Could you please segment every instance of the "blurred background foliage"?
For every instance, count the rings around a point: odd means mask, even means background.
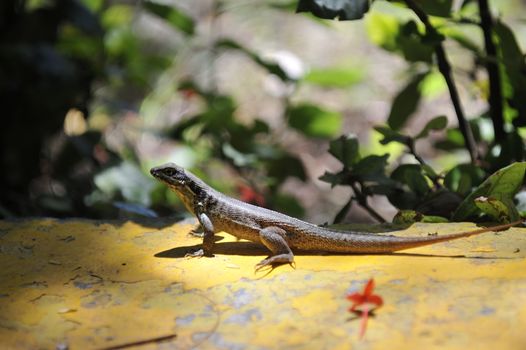
[[[180,205],[176,196],[148,175],[148,168],[171,160],[188,168],[216,188],[241,199],[321,223],[337,214],[337,221],[348,219],[363,221],[393,217],[397,209],[417,209],[433,215],[438,213],[424,206],[438,193],[447,192],[446,202],[458,206],[458,196],[465,197],[493,171],[524,157],[524,128],[526,124],[526,70],[524,64],[524,4],[518,0],[489,2],[496,20],[493,35],[499,47],[495,58],[487,54],[477,1],[420,1],[437,32],[431,33],[401,1],[366,1],[354,1],[365,15],[365,19],[346,23],[320,20],[336,17],[308,6],[310,1],[299,1],[302,14],[295,14],[298,1],[207,0],[203,1],[154,0],[3,0],[0,6],[0,95],[2,102],[0,208],[1,217],[45,215],[63,217],[75,216],[99,218],[167,215]],[[444,42],[463,105],[477,143],[478,156],[474,166],[456,123],[446,83],[433,57],[436,42]],[[486,65],[496,59],[502,79],[503,120],[497,131],[488,106],[490,88]],[[361,163],[351,181],[337,170]],[[337,148],[353,151],[343,157]],[[331,192],[331,185],[349,185]],[[353,202],[361,205],[349,211]]]

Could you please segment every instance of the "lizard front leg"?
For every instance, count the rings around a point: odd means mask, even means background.
[[[272,253],[272,255],[258,263],[255,267],[255,270],[258,271],[263,268],[270,265],[271,266],[277,264],[283,264],[287,263],[294,267],[294,257],[290,248],[285,239],[286,235],[286,231],[278,227],[271,226],[260,230],[259,233],[259,237],[261,241]]]
[[[196,216],[200,224],[203,229],[203,248],[193,253],[186,254],[187,257],[199,257],[206,256],[211,257],[213,256],[214,236],[214,228],[212,223],[210,219],[204,211],[201,203],[196,204]]]

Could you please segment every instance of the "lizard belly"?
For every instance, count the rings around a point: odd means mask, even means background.
[[[260,241],[259,234],[260,228],[256,224],[248,223],[238,220],[234,220],[230,218],[222,218],[213,218],[213,224],[216,232],[223,231],[241,239],[244,239],[259,243]]]

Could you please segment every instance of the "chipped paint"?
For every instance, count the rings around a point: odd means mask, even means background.
[[[5,347],[14,349],[55,348],[66,344],[75,349],[93,349],[174,334],[178,336],[168,342],[171,349],[245,349],[248,344],[259,349],[291,348],[348,349],[354,346],[366,349],[447,347],[453,349],[472,347],[479,349],[513,349],[526,348],[526,259],[526,229],[513,229],[390,255],[296,255],[297,270],[285,265],[268,274],[254,274],[253,266],[267,254],[265,249],[221,233],[215,258],[186,259],[186,252],[199,247],[200,240],[187,234],[194,227],[187,222],[176,224],[167,221],[123,222],[98,222],[86,220],[67,220],[40,219],[10,222],[0,221],[0,282],[0,339]],[[383,297],[385,304],[369,321],[367,333],[363,341],[358,340],[359,322],[351,320],[345,295],[361,289],[369,277],[375,277],[377,293]],[[429,231],[441,234],[473,229],[473,223],[456,224],[417,224],[397,235],[426,235]]]

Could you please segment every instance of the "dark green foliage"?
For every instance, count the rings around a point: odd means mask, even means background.
[[[506,24],[493,19],[486,0],[479,1],[480,26],[485,38],[485,47],[481,48],[468,37],[452,27],[435,27],[429,16],[437,16],[454,25],[464,22],[456,20],[461,14],[452,12],[452,0],[433,1],[393,0],[398,3],[406,5],[418,18],[420,22],[401,20],[382,14],[373,14],[368,23],[368,28],[373,41],[384,49],[401,55],[410,63],[422,62],[429,67],[423,74],[421,68],[410,70],[411,78],[395,97],[387,121],[388,126],[378,126],[374,129],[383,136],[379,143],[386,144],[393,142],[405,145],[407,153],[414,156],[418,164],[401,164],[392,171],[389,178],[390,182],[385,181],[386,165],[378,162],[370,167],[375,178],[383,180],[372,185],[360,177],[358,145],[357,140],[336,139],[331,146],[330,152],[344,164],[342,171],[334,174],[326,173],[321,179],[333,185],[348,185],[354,190],[354,195],[337,216],[337,222],[343,218],[355,199],[378,220],[378,215],[367,205],[367,196],[374,194],[384,194],[396,208],[407,211],[399,216],[398,221],[422,221],[426,214],[460,220],[473,219],[484,214],[495,220],[507,222],[518,219],[518,212],[512,200],[524,182],[524,162],[514,163],[526,159],[526,148],[518,128],[526,126],[526,61],[513,32]],[[447,125],[447,118],[442,116],[432,119],[415,137],[407,135],[400,131],[407,124],[418,107],[422,94],[422,83],[435,64],[446,81],[460,126],[447,129],[445,138],[435,143],[435,147],[448,151],[466,149],[477,166],[469,164],[458,165],[444,174],[437,173],[416,153],[416,141],[427,138],[431,130],[444,130]],[[482,62],[490,77],[488,98],[489,106],[488,111],[468,122],[464,116],[452,74],[452,70],[442,43],[445,39],[453,39],[475,57],[474,73],[479,67],[477,62]],[[355,2],[348,0],[334,3],[330,1],[300,1],[299,7],[321,18],[331,19],[339,15],[333,11],[326,11],[325,6],[337,4],[339,12],[346,6],[353,6]],[[481,132],[481,128],[490,116],[495,135],[491,138]],[[485,154],[477,156],[478,148],[485,148]],[[478,23],[477,20],[465,20],[468,24]],[[342,152],[344,146],[353,152]],[[459,12],[464,9],[465,1]]]
[[[328,19],[349,20],[361,19],[369,9],[370,0],[299,0],[296,12],[310,12],[319,18]]]
[[[61,129],[67,111],[73,107],[87,113],[91,92],[91,85],[99,72],[102,43],[102,30],[97,17],[77,1],[49,1],[43,6],[29,11],[25,1],[5,0],[0,7],[0,99],[2,103],[2,126],[0,130],[0,181],[1,205],[7,212],[2,215],[33,214],[63,215],[67,213],[79,213],[84,207],[82,200],[74,194],[84,195],[89,189],[89,181],[83,186],[78,186],[84,179],[68,176],[82,158],[87,165],[96,163],[90,157],[90,152],[99,141],[100,135],[86,135],[70,140],[63,140],[66,146],[64,153],[60,157],[44,152],[46,143]],[[32,181],[41,174],[41,165],[48,169],[48,175],[64,180],[65,193],[47,193],[30,202]],[[87,43],[88,50],[77,45],[78,39]],[[55,165],[60,171],[53,172]]]
[[[151,216],[150,206],[162,213],[174,201],[173,196],[144,174],[146,166],[132,145],[124,145],[118,155],[108,149],[103,132],[96,128],[77,136],[65,136],[62,131],[65,113],[75,108],[86,116],[93,115],[94,91],[101,86],[110,92],[97,100],[99,110],[113,118],[124,110],[137,113],[160,73],[173,66],[177,49],[146,40],[130,25],[138,13],[145,14],[181,37],[185,45],[210,56],[210,62],[226,52],[237,52],[293,90],[302,83],[322,89],[346,89],[366,79],[361,67],[343,66],[309,70],[304,77],[291,76],[283,66],[260,55],[257,48],[247,47],[226,36],[204,45],[200,42],[197,20],[177,6],[152,0],[136,4],[75,0],[27,1],[23,0],[3,0],[0,6],[0,94],[4,124],[0,131],[0,164],[3,170],[0,176],[0,215],[115,216],[120,211]],[[372,0],[301,0],[262,5],[288,12],[296,5],[297,12],[307,12],[324,19],[355,20],[367,15],[369,35],[377,45],[408,61],[406,81],[395,96],[385,126],[374,127],[382,135],[381,144],[400,143],[408,155],[401,163],[385,154],[364,155],[355,136],[343,136],[330,143],[329,152],[343,164],[340,171],[323,175],[320,179],[334,186],[350,186],[354,194],[336,215],[335,221],[341,221],[356,202],[380,222],[384,219],[367,203],[370,196],[383,195],[402,212],[397,217],[398,222],[482,219],[509,221],[519,217],[512,199],[523,183],[524,168],[526,153],[522,129],[526,124],[526,66],[523,53],[510,26],[497,19],[490,23],[464,17],[465,1],[458,11],[453,9],[451,0],[392,1],[406,5],[416,16],[395,16],[377,12],[368,13]],[[237,101],[217,88],[214,83],[204,84],[196,78],[186,76],[173,83],[182,97],[199,101],[194,114],[183,116],[166,129],[145,131],[192,150],[201,166],[196,172],[222,190],[233,192],[237,183],[220,181],[208,175],[214,161],[247,183],[254,193],[263,193],[267,206],[298,216],[304,211],[294,198],[279,191],[282,183],[291,177],[304,181],[306,176],[301,159],[287,151],[267,122],[252,116],[251,122],[239,121]],[[479,154],[473,164],[461,164],[443,172],[436,171],[417,152],[417,142],[430,142],[430,136],[443,135],[434,146],[447,152],[470,150],[466,132],[448,124],[445,116],[436,116],[417,132],[410,135],[403,130],[411,123],[420,102],[429,92],[426,82],[440,73],[452,93],[454,67],[449,66],[443,43],[448,40],[457,43],[470,57],[473,64],[466,76],[480,78],[479,70],[498,65],[497,83],[489,84],[490,91],[480,90],[492,107],[468,121]],[[302,137],[316,140],[334,138],[341,132],[343,116],[313,102],[293,100],[287,95],[279,97],[283,107],[283,126],[294,129]],[[480,25],[482,33],[489,33],[495,49],[493,54],[459,29],[466,23]],[[454,102],[458,121],[464,121],[459,102]],[[220,16],[224,9],[219,1],[213,16]],[[499,136],[486,132],[490,123]],[[503,119],[494,118],[496,107]]]
[[[405,125],[409,118],[415,111],[418,105],[421,96],[419,86],[420,82],[425,78],[425,74],[419,74],[412,79],[398,94],[393,101],[390,113],[387,122],[391,129],[398,130]]]

